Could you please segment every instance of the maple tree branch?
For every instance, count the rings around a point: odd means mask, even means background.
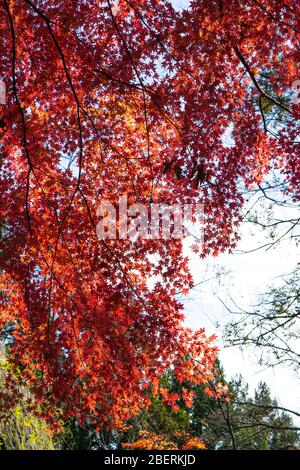
[[[80,173],[79,173],[77,185],[66,210],[59,228],[56,243],[50,271],[53,275],[54,264],[57,252],[59,239],[61,237],[62,227],[72,206],[75,196],[78,191],[85,203],[92,225],[96,228],[96,225],[93,220],[87,200],[80,187]],[[78,114],[82,108],[80,104],[69,73],[67,67],[63,53],[53,33],[49,19],[29,0],[25,0],[38,14],[46,23],[61,58],[66,74],[69,83],[75,98],[77,105]],[[105,246],[118,263],[124,276],[126,282],[132,291],[142,304],[144,309],[151,315],[151,312],[132,284],[128,279],[127,275],[124,271],[121,262],[112,249],[102,240],[104,246]],[[134,70],[135,70],[143,90],[144,100],[145,98],[144,89],[144,85],[140,77],[122,34],[119,32],[118,25],[114,22],[116,29],[124,45],[131,60]],[[113,20],[114,18],[112,11],[111,12]],[[55,277],[56,283],[58,279]],[[108,0],[109,5],[111,10],[110,4]],[[81,124],[80,129],[81,131]]]
[[[79,133],[79,152],[80,152],[78,165],[79,169],[77,181],[77,186],[74,193],[73,198],[80,186],[81,174],[82,170],[83,150],[83,137],[81,120],[80,115],[80,111],[81,107],[80,102],[75,89],[70,73],[69,73],[64,54],[53,32],[50,21],[46,15],[34,4],[29,0],[24,0],[27,4],[31,6],[34,11],[44,20],[46,24],[52,39],[55,45],[58,52],[70,87],[76,103],[77,121]]]
[[[135,182],[129,164],[131,157],[127,157],[108,140],[107,140],[102,136],[101,135],[92,118],[87,111],[83,108],[82,109],[83,112],[90,122],[100,143],[106,145],[121,158],[124,160],[127,167],[128,168],[132,186],[137,199],[138,199],[138,194],[136,188]]]
[[[96,325],[86,318],[82,311],[75,300],[73,299],[72,295],[68,294],[66,289],[63,283],[61,283],[57,276],[52,269],[52,268],[45,257],[43,255],[43,260],[49,270],[52,274],[54,279],[59,287],[64,293],[67,299],[69,299],[75,308],[78,313],[80,314],[84,321],[87,325],[91,334],[98,345],[103,354],[111,368],[114,370],[114,366],[112,362],[107,358],[102,346],[97,339],[97,334],[93,331],[92,324],[94,327],[96,332],[97,332]]]
[[[271,12],[267,10],[267,8],[256,0],[252,0],[265,14],[278,23],[282,24],[283,26],[288,27],[294,31],[295,33],[299,33],[299,29],[298,31],[297,29],[286,22],[281,20],[272,14]]]
[[[262,89],[257,80],[249,65],[241,53],[238,47],[237,46],[233,46],[234,51],[248,73],[254,85],[259,92],[261,96],[267,99],[284,110],[290,114],[292,114],[291,110],[268,94]]]
[[[236,450],[237,446],[236,447],[236,442],[235,438],[234,431],[231,420],[229,404],[230,403],[226,402],[227,419],[226,422],[228,423],[228,427],[230,432],[231,437],[233,446],[233,449]]]
[[[235,450],[237,449],[236,441],[234,431],[231,420],[229,405],[227,401],[223,401],[223,403],[221,398],[217,396],[217,390],[215,384],[212,380],[209,380],[209,384],[216,394],[216,401],[218,405],[222,415],[225,423],[228,428],[229,434],[231,438],[232,444],[232,449]],[[226,414],[223,407],[223,406],[224,403],[226,408]]]
[[[51,278],[49,298],[49,303],[51,298],[52,282],[52,276],[54,264],[56,259],[59,241],[62,234],[63,227],[73,204],[77,192],[83,193],[81,192],[80,185],[82,171],[83,151],[83,134],[80,113],[81,107],[70,73],[69,73],[64,54],[52,30],[51,23],[47,16],[30,0],[24,0],[38,15],[46,24],[51,37],[60,57],[66,77],[75,100],[76,104],[77,123],[79,132],[79,154],[77,183],[69,202],[58,229],[51,265]],[[51,304],[49,306],[49,315],[50,317]]]
[[[232,446],[233,450],[236,450],[237,446],[236,447],[236,442],[234,432],[232,425],[229,411],[229,407],[227,402],[225,403],[226,409],[226,414],[223,408],[221,399],[219,398],[217,398],[217,402],[224,420],[228,428],[232,443]],[[214,385],[213,386],[215,389]]]
[[[125,1],[135,12],[142,23],[146,27],[149,32],[155,39],[163,51],[175,62],[178,67],[182,70],[190,77],[200,86],[202,90],[205,89],[209,89],[209,85],[205,87],[203,83],[185,66],[181,64],[180,60],[170,52],[161,39],[158,34],[154,33],[153,29],[150,27],[138,10],[136,6],[134,6],[132,2],[128,0]],[[174,126],[181,137],[182,137],[177,124],[170,120],[170,118],[166,115],[163,112],[154,99],[153,95],[150,96],[155,105],[159,109],[170,124]],[[214,120],[206,130],[208,131],[210,127],[214,126]],[[197,123],[194,123],[194,126],[198,127]],[[187,130],[184,127],[183,130]]]
[[[147,156],[148,162],[151,178],[151,194],[150,199],[152,203],[153,200],[154,180],[154,176],[151,159],[150,154],[150,133],[149,129],[147,109],[145,89],[144,84],[141,78],[136,65],[135,64],[133,57],[129,48],[119,28],[112,10],[110,0],[107,0],[108,8],[115,28],[117,33],[123,44],[127,54],[129,58],[133,68],[137,76],[139,82],[142,88],[144,116],[146,133],[147,135]]]
[[[264,130],[264,131],[266,135],[268,131],[265,118],[263,109],[262,104],[262,96],[264,95],[260,94],[259,99],[259,107],[263,122]]]
[[[172,60],[174,60],[178,66],[180,68],[198,84],[202,87],[203,87],[203,85],[197,77],[189,70],[184,66],[183,66],[178,58],[171,53],[169,51],[162,40],[161,39],[158,34],[154,33],[153,30],[147,23],[139,12],[136,6],[134,6],[132,2],[130,0],[126,0],[126,2],[135,12],[141,21],[150,33],[155,39],[162,49]]]
[[[23,145],[27,159],[29,168],[27,173],[26,180],[26,189],[25,206],[26,214],[28,222],[29,229],[29,233],[32,234],[31,223],[31,218],[29,206],[30,180],[31,174],[33,171],[33,163],[31,159],[27,145],[27,129],[26,125],[24,112],[21,105],[19,98],[17,89],[16,72],[16,40],[14,26],[12,17],[7,0],[4,0],[4,6],[8,16],[10,25],[11,32],[12,48],[12,67],[13,89],[13,93],[21,116],[23,131]]]
[[[252,402],[248,402],[237,400],[235,400],[234,403],[236,403],[240,405],[250,405],[257,408],[267,409],[274,410],[279,410],[296,415],[296,416],[300,417],[300,413],[282,406],[274,405],[269,405],[259,404]]]
[[[103,75],[110,81],[118,84],[128,88],[135,89],[140,92],[145,91],[148,95],[155,106],[166,120],[175,128],[181,138],[181,131],[177,123],[176,123],[171,119],[157,102],[154,97],[155,97],[155,91],[148,87],[143,84],[143,88],[137,84],[122,80],[114,77],[100,64],[100,68],[93,68],[93,72],[99,74]],[[85,43],[85,41],[81,38],[73,31],[68,31],[68,33],[73,35],[80,43],[85,48],[90,51],[92,50],[91,46]],[[49,22],[59,26],[61,25],[55,21],[49,19]],[[97,57],[97,58],[100,63],[101,58]],[[195,76],[194,78],[196,81],[197,79]]]
[[[278,431],[282,430],[289,431],[300,431],[300,427],[294,426],[277,426],[266,423],[260,422],[258,422],[253,424],[241,423],[239,425],[235,426],[235,430],[247,429],[254,428],[258,426],[265,428],[278,430]]]

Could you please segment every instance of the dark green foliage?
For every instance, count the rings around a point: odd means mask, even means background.
[[[67,423],[62,447],[74,449],[105,449],[118,448],[122,442],[132,443],[138,440],[141,431],[146,431],[160,435],[170,436],[170,441],[178,433],[188,433],[192,436],[202,438],[208,449],[216,450],[221,449],[273,450],[296,448],[299,444],[299,435],[290,415],[280,409],[276,400],[272,399],[268,386],[263,382],[259,384],[252,397],[249,393],[248,386],[241,377],[230,381],[228,385],[231,401],[226,401],[224,397],[218,400],[205,394],[204,385],[192,386],[175,381],[174,374],[170,373],[162,378],[160,386],[180,394],[182,387],[189,388],[194,391],[194,398],[192,407],[187,407],[182,399],[178,401],[179,407],[175,410],[170,406],[165,404],[161,395],[152,395],[150,390],[151,403],[149,408],[143,410],[128,423],[126,423],[122,431],[96,431],[87,425],[81,428],[74,423]],[[219,381],[224,381],[223,370],[219,365]]]

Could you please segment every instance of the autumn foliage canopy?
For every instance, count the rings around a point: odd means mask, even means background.
[[[59,403],[65,416],[90,417],[117,425],[147,403],[147,388],[157,389],[159,377],[172,367],[180,381],[211,382],[217,349],[203,330],[195,332],[184,327],[182,306],[178,301],[178,292],[187,293],[193,284],[181,240],[99,240],[96,233],[98,203],[103,199],[117,205],[119,196],[126,195],[130,203],[205,204],[205,241],[199,256],[216,255],[235,246],[243,201],[241,188],[259,184],[271,168],[278,170],[294,197],[299,196],[299,105],[293,101],[293,84],[299,77],[300,2],[293,0],[282,1],[268,0],[193,0],[187,10],[178,11],[169,0],[46,1],[36,0],[0,0],[0,72],[7,89],[6,104],[1,106],[1,178],[0,327],[6,331],[10,353],[48,416]]]

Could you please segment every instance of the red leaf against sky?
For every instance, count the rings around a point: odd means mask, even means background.
[[[24,376],[36,391],[37,398],[51,406],[63,402],[66,415],[94,416],[119,422],[145,402],[144,379],[155,383],[167,368],[174,367],[181,380],[205,381],[211,377],[216,350],[204,332],[194,333],[182,327],[183,313],[175,292],[188,289],[193,283],[180,240],[98,240],[96,234],[96,208],[103,198],[116,205],[120,195],[127,195],[129,203],[203,203],[205,208],[206,236],[202,255],[215,254],[235,247],[243,200],[240,188],[243,183],[250,186],[260,181],[273,165],[280,169],[292,192],[299,193],[299,106],[291,104],[292,83],[299,78],[299,53],[300,5],[298,1],[250,0],[192,1],[188,10],[178,13],[168,0],[71,1],[5,0],[0,3],[0,71],[7,88],[7,104],[1,106],[1,153],[1,195],[0,212],[3,225],[1,245],[1,326],[11,327],[13,357],[23,368]],[[266,105],[284,114],[286,123],[274,132],[266,126]],[[154,274],[162,278],[150,289],[147,282]]]

